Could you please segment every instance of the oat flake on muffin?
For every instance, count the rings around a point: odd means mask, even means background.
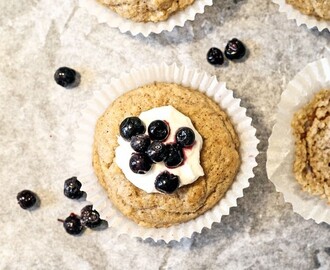
[[[132,20],[136,22],[157,22],[166,20],[172,14],[178,11],[183,9],[192,4],[195,0],[146,0],[142,1],[136,0],[97,0],[102,4],[106,6],[117,13],[121,16],[128,19]]]
[[[295,139],[295,154],[294,171],[296,179],[302,186],[303,190],[315,195],[319,195],[323,198],[326,198],[330,204],[330,90],[323,90],[316,94],[310,102],[294,114],[292,122],[292,126]]]

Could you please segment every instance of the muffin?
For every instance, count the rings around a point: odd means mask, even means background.
[[[125,1],[121,0],[97,0],[102,4],[106,6],[117,13],[121,16],[128,19],[132,20],[136,22],[156,22],[163,21],[167,20],[170,15],[178,11],[183,9],[192,4],[195,0],[157,0],[147,1],[129,0]]]
[[[166,227],[189,221],[201,215],[213,207],[223,197],[235,178],[240,166],[239,139],[226,113],[212,100],[202,93],[173,83],[153,83],[130,91],[122,95],[112,103],[98,120],[95,129],[93,151],[93,167],[99,181],[106,191],[113,204],[126,216],[142,226],[155,228]],[[136,186],[129,181],[120,167],[117,163],[116,152],[120,135],[120,125],[125,118],[133,116],[138,116],[143,112],[156,108],[169,105],[190,119],[193,125],[201,136],[203,143],[200,153],[200,163],[204,175],[199,176],[194,182],[180,187],[170,194],[159,192],[147,192]]]
[[[294,168],[293,168],[296,179],[302,187],[304,191],[321,196],[323,198],[327,199],[328,203],[330,203],[330,90],[324,90],[317,93],[310,102],[295,113],[292,122],[292,127],[295,140],[295,155]]]
[[[325,20],[330,20],[330,1],[328,0],[286,0],[286,2],[294,7],[304,14],[316,17],[317,18]]]

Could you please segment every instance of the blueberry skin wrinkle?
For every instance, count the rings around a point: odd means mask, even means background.
[[[246,49],[243,43],[239,40],[235,38],[234,38],[227,43],[225,50],[225,56],[230,60],[238,60],[244,57],[246,53]]]
[[[207,61],[212,65],[222,65],[224,62],[224,56],[221,50],[215,47],[211,47],[207,53]]]
[[[130,145],[134,151],[141,153],[142,153],[146,152],[148,148],[151,143],[151,141],[148,135],[146,134],[138,134],[140,135],[133,136],[131,139]]]
[[[171,194],[176,191],[179,186],[180,181],[178,176],[171,174],[167,171],[164,171],[157,176],[155,182],[155,189],[163,193],[170,194]]]

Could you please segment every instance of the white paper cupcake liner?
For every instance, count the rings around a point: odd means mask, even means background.
[[[296,180],[293,172],[294,152],[294,139],[291,127],[291,123],[294,113],[310,101],[313,97],[315,93],[323,89],[330,89],[330,59],[325,58],[308,65],[294,77],[282,94],[276,117],[276,123],[273,128],[273,132],[269,140],[269,146],[267,156],[267,170],[269,178],[274,184],[277,190],[283,193],[285,201],[291,203],[294,211],[306,219],[314,219],[317,223],[324,222],[330,224],[330,205],[328,205],[326,200],[303,191],[300,184]]]
[[[195,0],[193,4],[188,6],[184,9],[175,13],[169,17],[166,21],[156,22],[158,23],[150,22],[145,23],[141,22],[136,22],[122,17],[115,12],[97,2],[97,0],[79,0],[79,6],[97,18],[99,23],[107,23],[111,27],[115,28],[119,28],[120,32],[124,33],[129,32],[134,36],[140,34],[146,37],[151,33],[155,33],[158,34],[165,30],[168,31],[172,31],[175,26],[183,27],[186,21],[190,20],[191,21],[195,19],[196,14],[203,13],[206,6],[210,6],[213,4],[213,0]]]
[[[255,159],[258,153],[257,147],[258,141],[255,136],[256,129],[251,126],[251,118],[247,117],[245,108],[240,107],[240,99],[233,97],[233,91],[227,89],[225,83],[218,81],[215,76],[212,77],[205,73],[172,64],[172,65],[161,64],[142,68],[123,75],[118,79],[114,80],[100,91],[95,93],[94,97],[90,100],[79,122],[79,127],[75,133],[74,154],[74,167],[77,171],[79,179],[83,182],[83,189],[88,195],[87,199],[92,202],[103,218],[107,219],[110,229],[119,235],[124,234],[144,239],[151,238],[156,241],[161,240],[168,242],[172,240],[178,241],[184,237],[191,237],[194,232],[200,232],[204,227],[210,228],[213,222],[220,222],[223,215],[228,215],[231,207],[237,206],[237,199],[243,196],[243,189],[249,186],[249,179],[254,176],[253,169],[257,164]],[[124,216],[113,206],[106,193],[99,183],[93,171],[92,164],[92,150],[94,131],[97,120],[111,103],[119,96],[128,91],[156,81],[163,82],[176,83],[188,87],[199,90],[215,100],[228,114],[235,128],[240,140],[241,167],[234,182],[221,201],[209,211],[195,219],[188,222],[166,228],[143,228]]]
[[[295,20],[297,25],[300,26],[304,24],[310,29],[317,28],[320,32],[324,30],[325,29],[330,29],[330,21],[322,20],[318,20],[316,17],[303,14],[300,11],[289,4],[287,4],[285,0],[272,0],[274,3],[279,5],[279,11],[286,14],[287,18],[290,20]]]

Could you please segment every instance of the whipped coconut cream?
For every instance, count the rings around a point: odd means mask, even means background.
[[[155,188],[154,184],[156,178],[161,172],[166,171],[178,176],[180,180],[180,186],[191,184],[204,174],[203,168],[200,164],[200,151],[202,147],[203,141],[201,136],[194,127],[190,119],[186,116],[171,106],[165,106],[161,107],[158,107],[141,113],[139,117],[145,125],[147,130],[150,123],[155,120],[162,120],[167,122],[170,127],[170,133],[167,139],[163,143],[167,144],[168,143],[175,142],[175,134],[178,129],[182,127],[189,127],[195,132],[195,142],[192,147],[183,149],[184,155],[185,156],[183,165],[176,168],[167,168],[164,164],[164,162],[160,162],[153,164],[151,169],[145,174],[137,174],[131,171],[129,164],[129,160],[134,150],[130,147],[130,142],[126,141],[120,136],[118,136],[118,146],[115,151],[115,160],[117,164],[121,169],[126,177],[132,184],[148,193],[159,192]]]

